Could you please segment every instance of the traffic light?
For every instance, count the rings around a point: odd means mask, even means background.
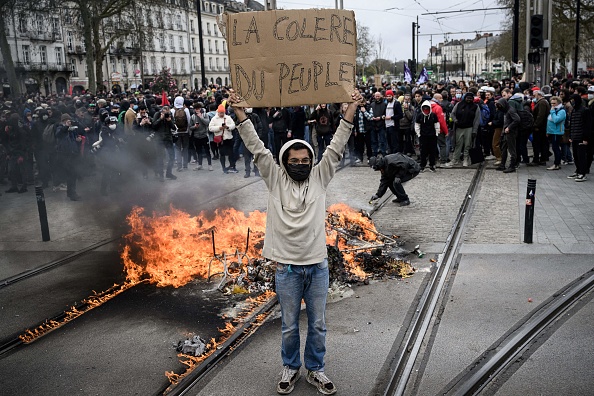
[[[540,64],[540,55],[538,52],[534,52],[532,53],[528,53],[528,63],[531,64]]]
[[[543,47],[543,26],[544,28],[543,19],[543,14],[537,14],[530,17],[530,48],[539,48]]]

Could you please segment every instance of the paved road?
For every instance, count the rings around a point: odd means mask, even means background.
[[[416,385],[424,394],[435,394],[486,348],[539,303],[572,279],[592,267],[594,232],[594,182],[577,183],[565,178],[573,169],[551,172],[540,168],[521,168],[518,173],[505,175],[490,168],[485,171],[481,187],[475,199],[459,262],[458,273],[450,290],[451,302],[444,312],[443,319],[432,341],[434,349],[426,358]],[[405,209],[389,202],[373,216],[378,229],[388,234],[399,235],[409,249],[418,243],[427,254],[424,258],[410,257],[419,271],[407,280],[379,282],[355,288],[352,297],[336,297],[328,308],[328,349],[327,370],[343,395],[376,394],[390,373],[389,351],[397,347],[413,303],[431,267],[430,258],[440,252],[473,174],[471,169],[442,169],[435,173],[424,173],[405,185],[413,203]],[[172,205],[193,214],[223,206],[231,206],[246,211],[266,209],[266,194],[263,181],[253,177],[244,180],[241,165],[239,175],[225,175],[219,170],[178,173],[179,180],[164,182],[136,180],[123,186],[126,192],[107,197],[98,196],[98,183],[84,179],[79,189],[84,201],[72,202],[66,199],[65,192],[46,192],[52,242],[41,242],[35,197],[32,193],[3,195],[0,199],[0,263],[2,279],[110,237],[121,235],[125,216],[135,203],[152,210],[165,211]],[[219,370],[214,371],[195,393],[203,395],[231,394],[258,395],[273,394],[280,366],[280,323],[274,319]],[[328,191],[328,203],[345,202],[354,207],[369,210],[368,200],[378,187],[379,175],[366,167],[350,167],[338,172]],[[537,178],[534,245],[523,244],[524,195],[528,178]],[[544,347],[532,356],[535,368],[521,367],[501,390],[513,395],[516,375],[530,376],[535,383],[546,372],[547,356],[554,357],[559,354]],[[85,376],[81,369],[82,381],[89,381],[86,394],[134,394],[134,381],[98,384],[96,375]],[[30,298],[20,298],[15,287],[0,288],[0,309],[4,317],[36,303]],[[175,330],[161,335],[140,319],[136,336],[144,339],[149,345],[176,337]],[[121,351],[110,351],[115,354],[113,363],[100,362],[104,375],[118,371]],[[575,365],[592,365],[583,355],[592,349],[582,347],[572,351]],[[125,371],[132,378],[144,378],[147,367],[142,364]],[[302,379],[294,392],[298,395],[314,394],[313,389]],[[560,377],[571,378],[572,362],[563,360]],[[557,352],[571,343],[569,337],[560,337],[559,344],[549,347]],[[101,249],[106,254],[118,250],[115,244]],[[55,388],[44,388],[41,380],[40,387],[49,394],[55,394]],[[592,316],[584,309],[582,325]],[[43,291],[38,279],[30,287]],[[546,343],[553,343],[557,337],[551,336]],[[564,386],[571,390],[571,382],[565,381]],[[217,198],[231,191],[231,197]],[[569,321],[562,329],[574,326]],[[59,279],[59,271],[51,275]],[[123,354],[139,352],[131,349]]]

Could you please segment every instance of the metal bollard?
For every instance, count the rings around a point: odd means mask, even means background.
[[[47,214],[43,189],[41,186],[36,186],[35,189],[39,214],[41,227],[42,237],[42,241],[50,241],[49,224],[48,226]]]
[[[535,196],[536,184],[536,179],[528,179],[527,185],[526,202],[525,218],[524,239],[524,243],[533,243],[533,233],[534,211]]]

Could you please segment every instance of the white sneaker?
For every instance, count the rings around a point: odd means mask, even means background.
[[[338,391],[331,380],[327,377],[323,371],[309,371],[308,369],[306,380],[311,384],[317,387],[319,392],[325,395],[330,395],[334,394]]]
[[[447,162],[443,164],[442,165],[443,168],[449,168],[453,167],[453,161],[449,161],[451,162]]]
[[[496,157],[492,155],[489,155],[484,158],[486,160],[495,160],[496,158]]]
[[[501,160],[498,160],[494,162],[494,165],[497,166],[501,164]]]
[[[277,392],[280,394],[288,394],[292,392],[295,384],[300,377],[300,369],[295,370],[288,367],[290,366],[284,366],[281,375],[281,379],[277,386]]]
[[[587,180],[587,179],[586,175],[578,175],[577,177],[576,175],[575,181],[578,182],[582,182]]]
[[[202,165],[199,165],[192,170],[196,171],[201,170],[203,168]]]
[[[467,167],[470,166],[470,162],[466,159],[464,159],[463,163],[463,167]]]
[[[208,168],[209,171],[213,171],[214,170],[212,165],[209,165]]]

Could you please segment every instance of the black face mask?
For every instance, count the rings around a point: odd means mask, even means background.
[[[307,179],[311,171],[311,165],[307,164],[287,164],[286,169],[289,176],[295,181],[301,182]]]

